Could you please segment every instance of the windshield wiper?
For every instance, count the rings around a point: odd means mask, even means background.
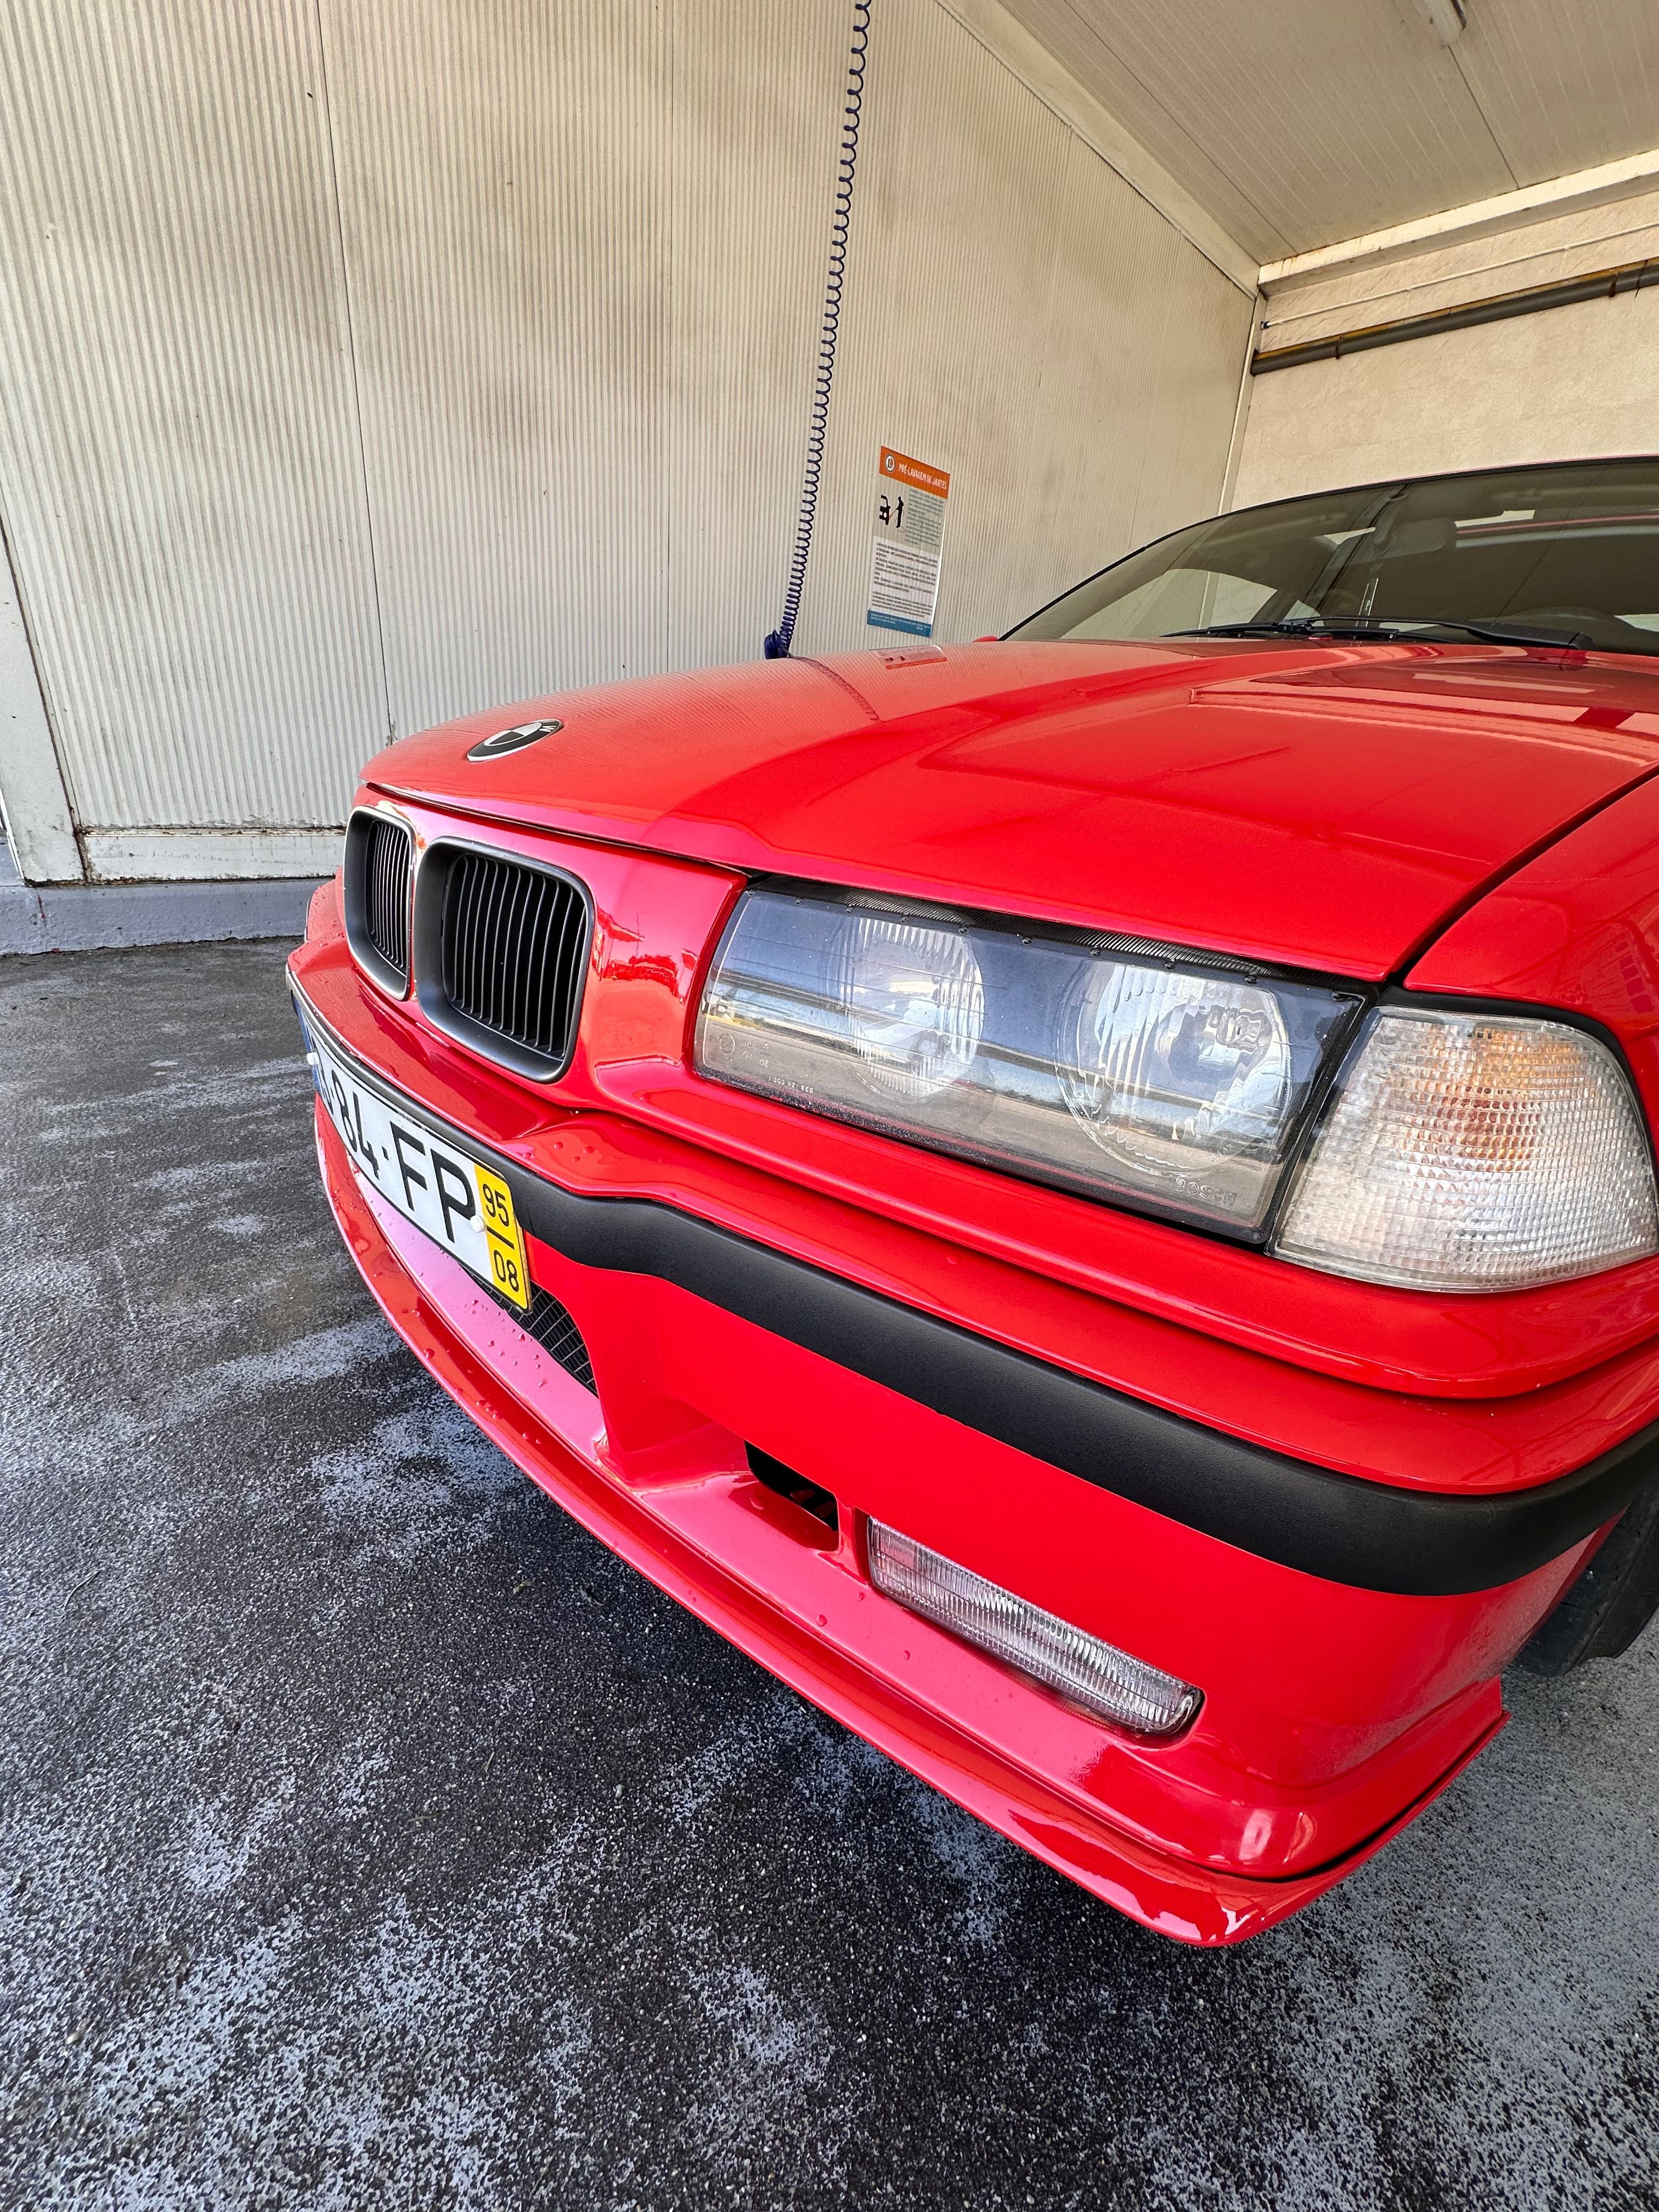
[[[1459,619],[1439,617],[1414,618],[1413,627],[1455,630],[1482,641],[1560,650],[1594,647],[1595,641],[1591,635],[1578,629],[1555,633],[1531,631],[1498,621],[1473,623]]]
[[[1164,634],[1173,637],[1224,637],[1286,636],[1310,640],[1364,640],[1390,641],[1409,639],[1431,629],[1454,630],[1482,641],[1556,650],[1595,647],[1590,634],[1577,630],[1558,633],[1536,632],[1493,621],[1474,623],[1448,617],[1412,617],[1379,623],[1311,617],[1219,624]]]
[[[1310,639],[1357,639],[1393,641],[1407,634],[1390,625],[1372,623],[1358,619],[1328,623],[1322,618],[1313,617],[1267,622],[1244,622],[1218,624],[1165,633],[1171,637],[1222,637],[1286,636]]]

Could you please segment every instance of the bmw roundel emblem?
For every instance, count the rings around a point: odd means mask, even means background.
[[[498,731],[476,743],[467,750],[466,758],[471,761],[480,761],[514,752],[562,729],[562,722],[557,720],[542,720],[523,723]]]

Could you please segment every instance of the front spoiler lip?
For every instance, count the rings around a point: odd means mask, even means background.
[[[656,1200],[580,1196],[537,1174],[380,1076],[318,1013],[290,972],[289,983],[302,1025],[314,1025],[364,1084],[389,1101],[447,1128],[507,1181],[524,1225],[544,1243],[581,1266],[656,1277],[1001,1443],[1180,1523],[1273,1563],[1353,1588],[1403,1595],[1449,1596],[1502,1587],[1546,1565],[1620,1514],[1659,1468],[1659,1421],[1571,1474],[1523,1490],[1480,1495],[1411,1490],[1331,1470],[1231,1437],[910,1307]]]

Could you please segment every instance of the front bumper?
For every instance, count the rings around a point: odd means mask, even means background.
[[[1496,1674],[1576,1571],[1588,1533],[1618,1510],[1647,1464],[1641,1439],[1551,1485],[1460,1498],[1357,1480],[1224,1434],[1039,1360],[713,1222],[672,1192],[672,1146],[600,1112],[552,1116],[540,1137],[523,1135],[450,1045],[413,1035],[362,986],[335,933],[323,933],[293,963],[305,1014],[361,1072],[506,1174],[528,1231],[533,1275],[575,1316],[592,1360],[597,1394],[574,1383],[456,1265],[361,1184],[325,1118],[318,1124],[324,1177],[337,1218],[377,1299],[427,1367],[530,1475],[605,1541],[781,1678],[997,1828],[1143,1923],[1193,1942],[1231,1942],[1281,1919],[1333,1884],[1419,1812],[1503,1723]],[[1206,1691],[1205,1710],[1185,1737],[1158,1747],[1121,1737],[876,1594],[863,1573],[860,1528],[867,1512]],[[751,1443],[835,1492],[844,1511],[836,1536],[750,1477],[744,1446]]]
[[[748,1651],[927,1778],[1137,1919],[1193,1942],[1228,1942],[1297,1910],[1408,1820],[1503,1723],[1498,1676],[1577,1572],[1590,1543],[1647,1477],[1659,1445],[1659,1360],[1650,1268],[1502,1299],[1443,1302],[1313,1275],[1201,1237],[928,1154],[696,1079],[685,1052],[704,966],[741,879],[721,869],[493,826],[491,846],[573,868],[592,896],[593,941],[574,1056],[556,1084],[512,1077],[364,979],[344,945],[337,888],[320,892],[291,974],[307,1018],[358,1073],[511,1184],[536,1282],[574,1317],[592,1364],[582,1388],[454,1263],[357,1180],[329,1123],[319,1133],[330,1200],[376,1296],[430,1369],[529,1473],[599,1534]],[[874,1519],[1204,1692],[1186,1733],[1155,1744],[1116,1732],[880,1595],[864,1572],[865,1521]],[[751,1449],[834,1495],[834,1530],[752,1478]],[[403,799],[419,851],[455,831],[450,817]]]
[[[513,1325],[454,1262],[365,1188],[319,1104],[316,1133],[325,1187],[342,1235],[383,1311],[430,1374],[535,1482],[606,1545],[743,1650],[895,1759],[1024,1847],[1142,1924],[1182,1941],[1212,1945],[1238,1941],[1290,1916],[1370,1856],[1455,1778],[1504,1723],[1494,1692],[1461,1699],[1421,1741],[1418,1761],[1439,1769],[1416,1796],[1347,1851],[1301,1872],[1262,1877],[1163,1849],[1107,1808],[1110,1739],[1098,1726],[872,1591],[860,1570],[855,1540],[820,1539],[795,1510],[752,1480],[715,1424],[629,1478],[610,1447],[600,1405]],[[644,1286],[623,1328],[641,1346],[678,1337],[682,1356],[660,1379],[684,1383],[688,1371],[753,1373],[751,1361],[775,1362],[785,1347],[726,1340],[710,1346],[672,1293],[664,1311]],[[535,1273],[567,1304],[574,1284],[532,1243]],[[596,1335],[588,1338],[599,1372],[614,1371]],[[589,1331],[599,1319],[597,1301],[578,1299]],[[1243,1826],[1267,1829],[1257,1805]]]

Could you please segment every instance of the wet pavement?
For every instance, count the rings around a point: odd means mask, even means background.
[[[1231,1954],[1194,1954],[1134,1929],[870,1752],[611,1559],[474,1432],[391,1335],[338,1243],[316,1182],[308,1095],[276,945],[252,944],[0,960],[0,2204],[20,2207],[702,2206],[1659,2207],[1659,1638],[1562,1684],[1511,1680],[1512,1726],[1418,1826],[1302,1918]]]

